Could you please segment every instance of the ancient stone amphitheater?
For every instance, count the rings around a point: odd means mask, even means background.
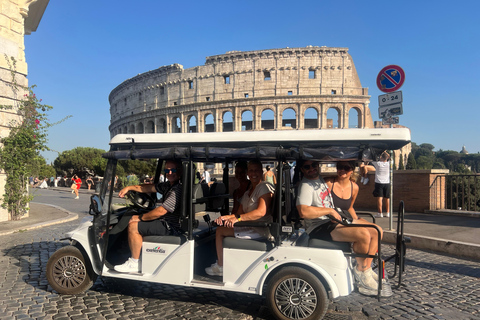
[[[374,126],[369,107],[368,89],[362,87],[352,58],[348,52],[348,48],[337,48],[308,46],[303,48],[287,48],[240,52],[232,51],[219,55],[207,57],[204,65],[185,69],[179,64],[165,66],[138,75],[121,83],[109,95],[111,122],[109,129],[112,137],[120,133],[166,133],[189,132],[213,132],[255,130],[285,130],[315,128],[323,129],[356,127],[361,128],[370,128]]]

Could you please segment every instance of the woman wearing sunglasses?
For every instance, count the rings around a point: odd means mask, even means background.
[[[128,226],[128,241],[131,253],[131,257],[123,264],[113,267],[118,272],[140,272],[138,260],[139,260],[143,241],[143,236],[154,235],[169,235],[180,229],[180,205],[182,193],[182,188],[180,182],[182,165],[181,162],[166,160],[164,172],[168,181],[156,184],[144,184],[124,187],[119,193],[119,197],[124,197],[129,191],[133,191],[143,193],[153,193],[157,192],[163,195],[159,206],[147,213],[139,215],[133,215],[130,219]]]
[[[354,228],[346,227],[328,217],[332,217],[340,221],[347,217],[349,221],[355,224],[369,224],[366,220],[358,218],[353,207],[359,189],[357,184],[351,180],[355,164],[344,160],[337,163],[337,176],[326,181],[320,176],[318,162],[308,160],[299,163],[303,177],[299,187],[297,202],[297,208],[300,215],[305,220],[309,237],[330,241],[349,242],[353,243],[353,251],[358,254],[366,254],[373,255],[377,252],[378,242],[378,233],[372,228]],[[365,295],[377,295],[378,275],[371,269],[372,258],[356,257],[357,266],[352,269],[358,284],[359,292]],[[389,296],[391,291],[382,289],[382,296]],[[341,213],[336,209],[342,209]],[[344,211],[349,212],[345,216]]]

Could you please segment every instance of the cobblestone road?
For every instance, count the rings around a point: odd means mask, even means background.
[[[2,253],[0,260],[0,319],[187,319],[271,319],[262,299],[258,296],[219,291],[170,286],[123,280],[116,280],[99,277],[93,287],[86,293],[75,296],[63,296],[56,293],[48,286],[45,274],[46,263],[51,254],[67,242],[58,242],[65,232],[73,229],[78,221],[0,237],[0,249]],[[480,319],[480,263],[409,249],[407,260],[407,271],[404,275],[404,286],[394,291],[394,296],[380,301],[354,293],[349,296],[338,299],[332,303],[325,319]]]

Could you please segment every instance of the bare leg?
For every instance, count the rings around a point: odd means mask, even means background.
[[[232,228],[228,228],[221,226],[222,227],[217,227],[216,232],[216,240],[215,238],[216,247],[218,262],[217,262],[219,266],[223,266],[223,239],[226,237],[234,237],[234,229]]]
[[[74,191],[77,197],[79,196],[78,189],[76,189],[78,188],[74,189]]]
[[[382,213],[382,207],[383,197],[377,197],[377,205],[378,213]]]
[[[386,209],[386,213],[389,214],[390,210],[390,200],[389,198],[385,198]]]
[[[143,236],[139,234],[138,229],[138,222],[134,221],[136,222],[130,222],[128,226],[128,241],[131,252],[132,258],[135,259],[139,259],[143,242]]]

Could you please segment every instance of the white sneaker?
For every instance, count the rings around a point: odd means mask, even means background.
[[[377,213],[375,216],[375,218],[383,218],[383,214],[381,213]]]
[[[385,217],[388,217],[386,218],[390,217],[390,213],[387,212],[385,215]]]
[[[72,193],[73,195],[74,191],[73,189],[71,193]]]
[[[78,196],[76,197],[75,198],[75,199],[79,199],[79,196]]]
[[[378,282],[378,278],[379,278],[377,273],[374,272],[372,268],[368,268],[370,269],[365,270],[365,274],[366,272],[368,277],[369,276],[373,278],[374,280]]]
[[[123,264],[114,266],[114,270],[118,272],[126,273],[130,273],[132,272],[137,273],[141,272],[140,271],[138,260],[136,263],[132,258],[130,258]]]
[[[368,184],[369,180],[368,176],[367,178],[366,176],[363,180],[363,183],[364,185]]]
[[[362,177],[361,178],[360,182],[363,184],[364,183],[364,179],[366,178]]]
[[[217,262],[213,264],[212,263],[211,267],[207,267],[205,270],[208,275],[215,276],[223,276],[223,266],[219,266]]]

